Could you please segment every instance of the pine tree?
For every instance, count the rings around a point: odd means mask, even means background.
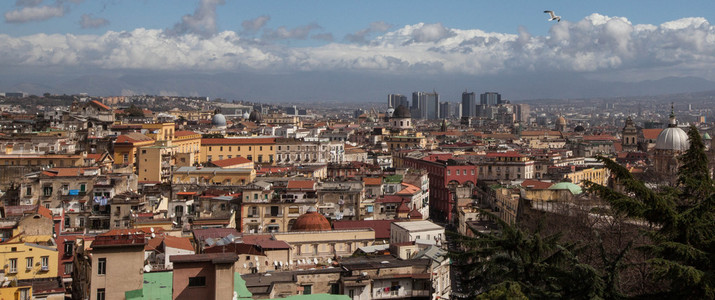
[[[691,127],[688,133],[690,145],[689,149],[679,158],[681,163],[678,174],[678,184],[675,188],[663,187],[656,191],[651,190],[642,182],[634,178],[625,168],[606,158],[599,158],[611,172],[616,182],[623,190],[619,191],[592,183],[588,184],[588,189],[610,203],[614,213],[621,213],[633,218],[647,223],[649,229],[643,233],[651,239],[652,244],[638,248],[651,256],[649,263],[653,269],[652,277],[666,284],[664,291],[654,291],[651,296],[668,298],[709,299],[715,298],[715,274],[713,270],[715,263],[715,203],[714,187],[707,168],[708,162],[700,135],[695,127]]]
[[[599,299],[603,297],[605,286],[603,279],[594,268],[586,264],[580,263],[576,255],[576,244],[560,243],[560,235],[541,236],[539,232],[527,232],[493,217],[499,226],[499,231],[487,233],[474,231],[475,237],[456,235],[455,237],[462,250],[450,253],[462,275],[463,286],[485,299],[493,297],[504,298],[525,296],[530,299]]]

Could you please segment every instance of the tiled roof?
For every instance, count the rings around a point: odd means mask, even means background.
[[[486,157],[523,157],[523,155],[515,151],[508,151],[506,152],[493,152],[487,153]]]
[[[222,160],[215,160],[211,161],[211,164],[215,165],[218,167],[226,167],[240,164],[251,163],[252,161],[240,156]]]
[[[401,183],[401,184],[404,188],[397,193],[395,194],[400,195],[413,195],[421,191],[422,190],[418,187],[414,185],[406,183]]]
[[[366,186],[370,186],[381,185],[382,183],[382,178],[380,177],[363,177],[362,179],[364,183]]]
[[[614,136],[606,134],[600,134],[598,135],[587,135],[583,137],[584,141],[607,141],[616,140],[616,138]]]
[[[163,240],[165,247],[169,247],[177,249],[190,250],[194,250],[194,248],[191,243],[189,239],[190,238],[182,237],[167,236],[169,235],[165,236]]]
[[[522,187],[536,189],[547,189],[551,186],[554,184],[551,182],[545,182],[537,180],[529,179],[525,179],[521,184]]]
[[[99,107],[105,110],[112,110],[108,106],[98,101],[94,100],[92,100],[91,103],[94,104]]]
[[[662,131],[664,129],[660,128],[655,128],[657,129],[643,129],[642,132],[645,139],[654,140],[656,140],[658,136]]]
[[[135,143],[140,142],[153,141],[153,139],[143,134],[136,132],[131,132],[118,136],[115,142],[116,143]]]
[[[205,138],[201,140],[201,145],[244,145],[265,144],[275,144],[275,138]]]
[[[286,189],[296,189],[313,190],[315,187],[315,181],[311,180],[289,180]]]

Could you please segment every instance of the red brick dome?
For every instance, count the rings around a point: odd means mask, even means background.
[[[308,212],[298,217],[295,221],[290,231],[327,231],[332,229],[330,223],[324,216],[317,212],[315,208],[309,208]]]

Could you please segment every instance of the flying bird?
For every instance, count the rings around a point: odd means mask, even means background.
[[[556,16],[553,11],[549,10],[547,10],[543,12],[546,13],[548,13],[550,16],[551,18],[547,20],[549,21],[556,20],[558,21],[556,22],[560,22],[561,17],[560,16]]]

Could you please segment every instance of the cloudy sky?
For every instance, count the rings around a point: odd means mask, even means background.
[[[495,90],[512,99],[606,96],[659,93],[640,83],[648,82],[665,90],[662,80],[674,79],[673,91],[708,88],[715,79],[715,27],[708,22],[715,19],[715,1],[488,1],[358,1],[116,0],[8,0],[0,2],[3,23],[0,27],[0,91],[51,92],[91,92],[97,94],[126,94],[137,93],[210,95],[216,97],[271,101],[290,100],[382,100],[388,94],[437,89],[445,100],[456,100],[464,89],[479,92]],[[561,22],[548,22],[544,9],[553,10],[563,18]]]

